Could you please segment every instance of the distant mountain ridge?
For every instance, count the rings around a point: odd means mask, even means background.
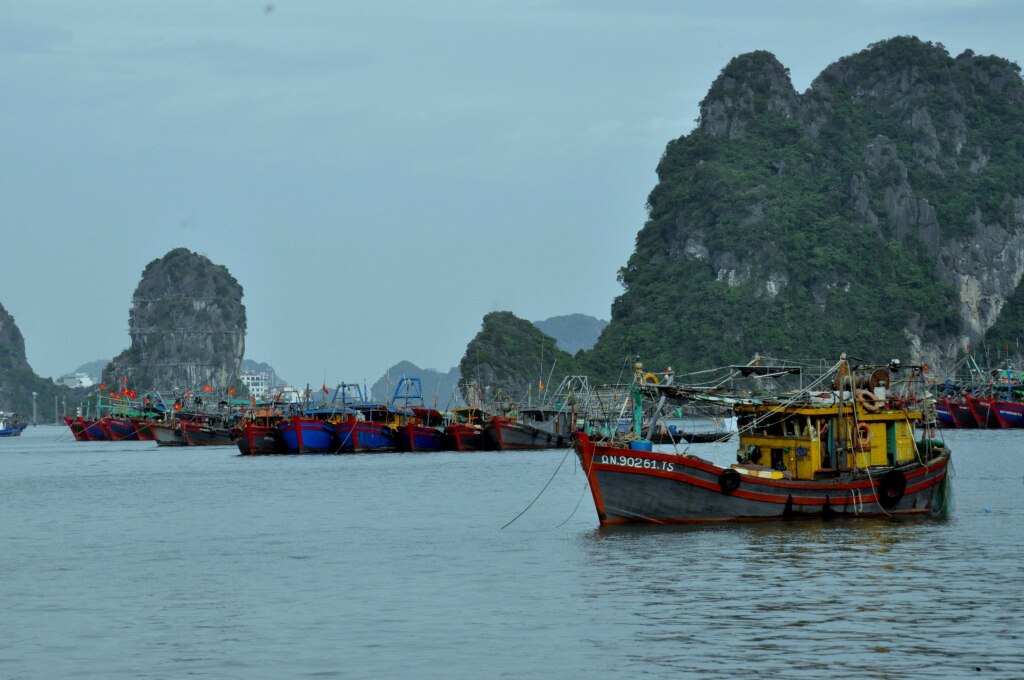
[[[596,344],[601,333],[609,322],[586,315],[577,313],[568,315],[552,317],[544,320],[533,322],[542,332],[555,339],[558,348],[573,355],[580,350],[589,350]]]
[[[372,399],[379,402],[389,401],[395,387],[401,378],[420,378],[422,384],[425,405],[432,408],[435,404],[441,410],[453,405],[457,395],[457,388],[461,375],[457,367],[451,369],[447,372],[442,372],[432,369],[423,369],[408,361],[401,361],[390,368],[387,373],[370,386],[369,391]]]
[[[104,369],[108,364],[110,360],[103,359],[85,363],[70,373],[72,374],[83,373],[91,377],[98,383]]]

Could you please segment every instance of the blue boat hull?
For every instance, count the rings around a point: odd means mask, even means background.
[[[335,426],[337,440],[341,451],[352,452],[383,452],[396,450],[394,431],[391,427],[378,422],[364,421],[346,421]]]
[[[338,447],[334,435],[334,428],[328,423],[316,420],[296,419],[278,425],[283,442],[290,453],[328,453],[337,451]]]
[[[439,451],[444,450],[444,432],[433,428],[409,424],[399,427],[396,436],[396,445],[399,451]]]
[[[997,401],[995,406],[1001,426],[1005,428],[1024,428],[1024,404],[1013,402]]]
[[[940,427],[951,428],[956,428],[956,423],[948,407],[944,404],[940,403],[936,403],[936,413],[938,422]]]

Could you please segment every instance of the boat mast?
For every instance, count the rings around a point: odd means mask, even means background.
[[[846,353],[841,354],[838,372],[839,392],[837,406],[836,430],[837,436],[836,465],[840,468],[846,468],[848,462],[846,416],[844,412],[846,386],[847,380],[851,386],[851,396],[855,387],[855,381],[850,371]]]

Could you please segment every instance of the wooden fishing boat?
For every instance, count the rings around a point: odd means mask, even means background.
[[[943,399],[935,403],[937,419],[937,426],[945,428],[956,428],[956,423],[952,413],[951,408],[947,400]]]
[[[0,412],[0,437],[11,437],[20,436],[26,425],[15,419],[13,414]]]
[[[445,448],[444,429],[444,415],[435,409],[416,407],[411,407],[412,416],[394,428],[396,449],[400,451],[440,451]]]
[[[733,437],[733,433],[729,431],[714,431],[694,432],[682,430],[674,431],[668,430],[664,430],[655,433],[650,437],[650,441],[655,444],[677,444],[681,442],[691,443],[711,443],[726,442]]]
[[[985,429],[993,429],[1001,427],[996,406],[995,399],[991,397],[977,397],[970,393],[964,393],[964,400],[968,407],[977,427]]]
[[[726,442],[732,438],[733,433],[728,431],[718,431],[694,432],[682,431],[682,438],[689,443],[711,443]]]
[[[446,418],[449,424],[444,427],[445,449],[453,451],[477,451],[484,448],[484,424],[486,416],[482,409],[471,407],[458,407],[445,412]]]
[[[84,432],[88,441],[109,441],[110,437],[109,432],[103,419],[101,418],[93,419],[83,418],[84,428]]]
[[[155,435],[151,427],[154,422],[162,422],[162,418],[132,416],[131,420],[135,428],[137,439],[149,441],[155,440]]]
[[[571,443],[573,431],[573,415],[564,409],[537,407],[521,408],[514,417],[504,416],[494,416],[483,430],[488,448],[500,450],[528,450],[558,448],[566,447]]]
[[[277,425],[283,417],[279,411],[271,409],[261,409],[249,412],[233,429],[234,440],[241,455],[263,455],[289,453]]]
[[[278,425],[281,437],[286,447],[290,453],[333,453],[339,451],[339,446],[335,436],[334,424],[329,416],[336,411],[324,411],[312,409],[302,413],[298,413],[282,419]]]
[[[180,422],[176,418],[168,421],[158,423],[154,422],[149,426],[158,446],[186,446],[187,442],[181,429]]]
[[[134,440],[138,440],[138,436],[136,427],[130,418],[124,416],[108,415],[103,418],[106,431],[111,441]]]
[[[411,411],[381,404],[364,404],[353,407],[354,414],[333,426],[340,452],[363,453],[375,453],[388,452],[397,450],[396,429],[412,415]]]
[[[180,431],[183,436],[187,446],[229,446],[234,444],[234,438],[231,427],[221,418],[206,418],[180,422]]]
[[[1012,401],[995,401],[995,411],[1001,427],[1005,429],[1024,428],[1024,403]]]
[[[939,403],[943,404],[948,412],[953,422],[954,427],[964,429],[972,429],[978,426],[977,422],[967,402],[961,399],[955,400],[946,394]]]
[[[72,417],[65,416],[63,419],[71,431],[73,436],[76,441],[89,441],[89,437],[87,433],[87,423],[85,419],[80,416]]]
[[[587,476],[600,524],[734,522],[822,518],[921,515],[942,514],[948,505],[948,481],[949,449],[939,440],[914,441],[913,424],[921,419],[921,413],[907,408],[905,400],[889,400],[881,389],[869,398],[848,390],[836,392],[831,405],[799,395],[768,399],[732,398],[739,423],[738,463],[723,467],[695,456],[655,451],[649,440],[595,441],[582,431],[575,436],[575,448]],[[694,393],[677,386],[658,387],[657,395],[694,398]],[[834,369],[857,380],[859,370],[848,365],[845,356]],[[640,403],[639,387],[635,399]]]

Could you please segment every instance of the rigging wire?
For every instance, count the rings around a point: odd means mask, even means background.
[[[500,528],[505,529],[516,521],[528,511],[544,493],[554,479],[561,467],[564,463],[569,454],[574,450],[570,446],[549,479],[534,499],[518,514],[514,518]]]

